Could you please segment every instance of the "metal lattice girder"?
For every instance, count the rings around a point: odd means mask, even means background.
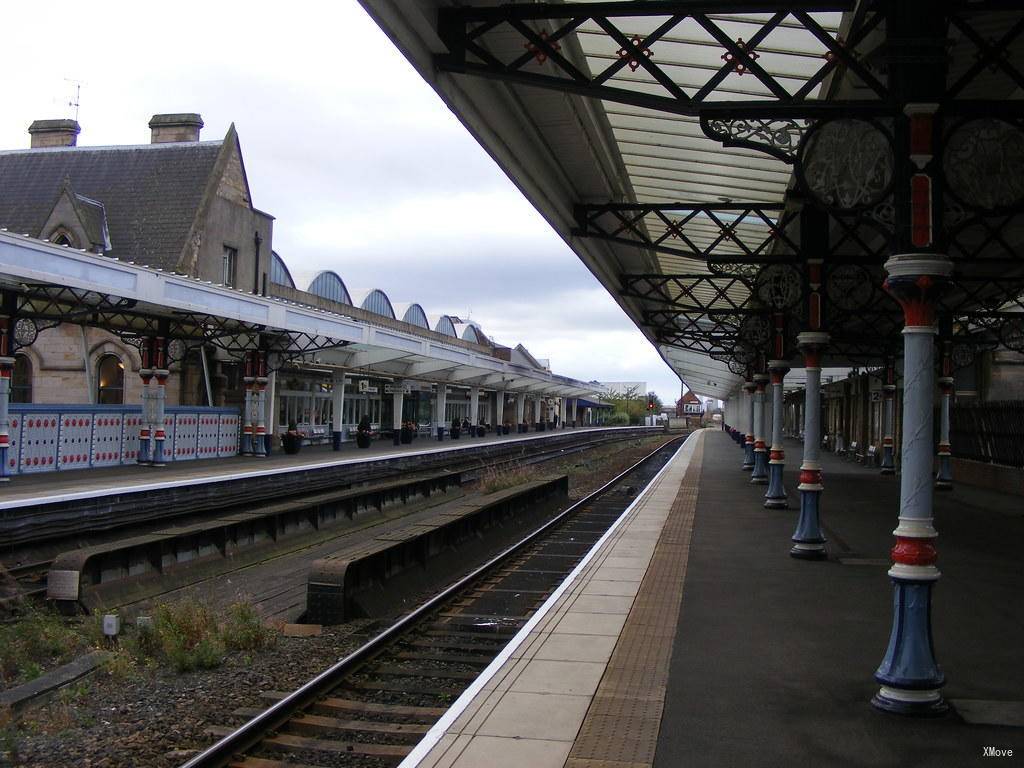
[[[846,115],[858,109],[875,110],[890,97],[888,87],[874,73],[858,48],[883,20],[882,3],[867,3],[843,42],[836,38],[835,13],[853,10],[854,2],[799,1],[784,4],[751,0],[744,2],[615,2],[505,5],[494,7],[441,9],[438,32],[450,53],[437,58],[439,68],[565,91],[624,104],[681,114],[727,114],[731,117],[778,114],[782,106],[792,115],[809,116],[838,110],[813,98],[820,85],[834,72],[846,69],[878,102],[845,102]],[[594,55],[585,67],[563,47],[570,36],[592,35],[602,39],[603,58]],[[783,55],[794,47],[794,38],[799,40],[801,54],[819,58],[812,70],[795,78]],[[696,62],[678,61],[670,56],[681,44],[712,49],[711,54]],[[736,14],[749,14],[746,37],[737,38],[733,21]],[[749,75],[745,88],[732,81],[731,75]],[[831,21],[819,21],[824,13]]]
[[[621,275],[621,295],[669,305],[676,309],[702,311],[710,309],[725,309],[735,312],[754,311],[750,306],[754,285],[750,278],[739,276],[721,276],[705,274],[627,274]]]
[[[811,254],[801,248],[800,225],[801,207],[753,202],[714,203],[678,203],[606,203],[575,206],[576,227],[572,232],[573,236],[592,238],[693,260],[711,266],[717,272],[727,272],[732,265],[783,262],[798,263],[810,257],[850,263],[881,264],[892,252],[893,226],[873,209],[842,216],[834,212],[819,211],[827,220],[829,234],[827,247],[815,246]]]
[[[184,351],[208,342],[231,354],[237,355],[255,349],[278,353],[287,361],[314,352],[346,346],[351,342],[301,332],[273,329],[260,324],[228,319],[214,315],[202,313],[173,312],[159,313],[140,310],[136,301],[98,292],[46,284],[24,284],[18,295],[16,317],[40,321],[48,327],[62,323],[69,323],[101,328],[126,339],[133,339],[149,336],[162,336],[182,342]]]
[[[798,244],[786,231],[798,215],[795,211],[786,211],[785,206],[756,203],[719,204],[693,203],[649,204],[610,204],[579,205],[575,208],[577,227],[573,232],[574,236],[596,238],[625,245],[645,248],[701,261],[762,262],[776,257],[795,256],[798,252]]]

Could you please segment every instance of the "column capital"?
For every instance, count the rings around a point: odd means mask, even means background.
[[[804,364],[806,369],[820,369],[821,365],[820,358],[822,352],[827,345],[830,338],[828,333],[820,331],[807,331],[799,333],[797,337],[798,346],[804,357]]]
[[[742,386],[743,390],[749,393],[753,393],[756,389],[756,384],[752,381],[745,381]]]
[[[827,332],[819,331],[805,331],[798,334],[797,339],[798,346],[802,349],[808,347],[825,347],[831,338]]]
[[[780,379],[786,375],[791,369],[788,361],[780,360],[770,360],[768,363],[768,368],[769,372],[772,376],[772,381],[774,384],[776,375]]]
[[[888,274],[883,286],[903,307],[906,327],[931,327],[935,322],[936,301],[949,284],[953,268],[952,262],[944,255],[911,253],[892,256],[883,266]]]

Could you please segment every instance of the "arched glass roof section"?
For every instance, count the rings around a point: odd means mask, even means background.
[[[396,319],[395,313],[390,300],[382,290],[373,288],[361,303],[361,308],[374,313],[394,319]]]
[[[463,331],[461,338],[466,341],[478,344],[486,344],[486,338],[481,329],[473,323],[467,323]]]
[[[350,295],[342,279],[334,271],[323,271],[317,274],[309,286],[308,291],[323,298],[351,306],[352,302]]]
[[[271,282],[279,285],[283,285],[295,289],[296,285],[284,261],[276,251],[272,251],[271,255],[270,278]]]
[[[458,337],[453,321],[448,315],[441,315],[436,324],[434,330],[437,332],[450,337]]]
[[[403,322],[409,323],[424,329],[429,329],[429,323],[422,306],[417,303],[412,303],[406,310],[402,318]]]

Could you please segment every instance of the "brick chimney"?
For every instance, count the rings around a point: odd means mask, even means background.
[[[194,142],[199,141],[200,131],[204,124],[200,115],[196,113],[178,113],[174,114],[158,114],[153,116],[148,125],[151,129],[151,143]]]
[[[31,137],[31,148],[59,147],[64,146],[75,146],[77,142],[77,136],[81,130],[77,121],[66,119],[53,119],[49,120],[36,120],[29,126],[28,131]]]

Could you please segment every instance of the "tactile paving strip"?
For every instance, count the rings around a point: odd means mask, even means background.
[[[675,498],[636,598],[603,677],[565,764],[565,768],[644,768],[653,764],[661,722],[673,643],[680,609],[702,464],[703,440],[697,447]]]

